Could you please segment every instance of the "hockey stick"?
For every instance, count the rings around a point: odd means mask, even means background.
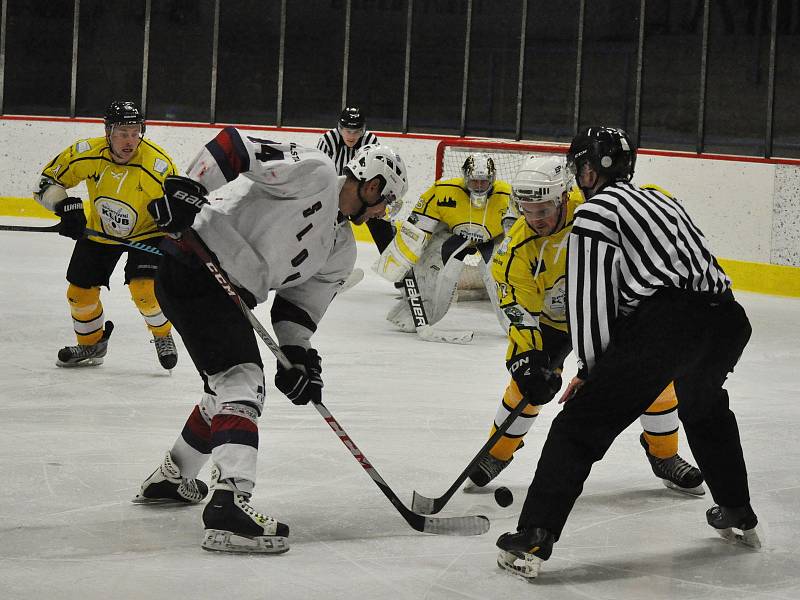
[[[133,248],[142,251],[157,255],[164,255],[157,247],[127,239],[114,236],[101,231],[85,228],[85,236],[95,236],[114,241],[121,245]],[[50,226],[30,226],[8,225],[0,224],[0,231],[17,231],[34,232],[55,233],[59,233],[60,222]],[[153,232],[146,232],[138,235],[146,235]]]
[[[475,466],[506,432],[515,420],[530,403],[526,395],[520,401],[494,433],[490,437],[446,492],[437,498],[430,498],[413,491],[412,510],[424,514],[436,514],[446,505],[455,492],[467,478]]]
[[[473,338],[474,332],[470,331],[456,332],[449,332],[436,330],[430,324],[424,306],[423,301],[413,269],[410,269],[403,280],[403,285],[406,299],[410,308],[416,331],[419,337],[425,341],[433,342],[459,344],[469,344]]]
[[[404,519],[414,530],[434,534],[457,535],[479,535],[488,531],[490,524],[488,518],[482,515],[442,518],[430,517],[413,512],[406,507],[336,420],[322,402],[312,404],[330,427]],[[276,342],[251,311],[222,271],[216,264],[212,256],[192,230],[188,229],[181,235],[185,245],[195,253],[217,282],[240,309],[255,331],[281,364],[288,369],[292,366]]]

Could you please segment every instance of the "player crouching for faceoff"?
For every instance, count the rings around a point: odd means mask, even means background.
[[[128,253],[124,274],[131,296],[152,335],[158,359],[163,369],[173,369],[177,362],[177,351],[171,333],[171,325],[162,312],[154,294],[154,279],[159,259],[156,255],[128,247],[111,240],[86,234],[87,227],[121,238],[154,243],[163,237],[147,210],[148,203],[163,195],[163,179],[177,172],[171,158],[160,148],[144,137],[145,120],[138,107],[131,101],[114,101],[107,108],[105,114],[105,137],[80,140],[62,152],[44,167],[34,199],[61,218],[59,233],[76,241],[67,272],[68,287],[67,296],[78,345],[61,348],[56,365],[63,367],[93,366],[103,363],[113,326],[111,321],[104,322],[104,312],[100,297],[100,286],[109,286],[109,279],[123,253]],[[88,211],[80,198],[67,196],[66,190],[76,186],[84,180],[89,193]]]
[[[469,475],[470,481],[464,489],[469,492],[484,487],[509,465],[539,413],[542,404],[549,402],[560,388],[562,364],[572,347],[566,321],[565,289],[566,245],[576,209],[583,201],[583,196],[568,173],[564,157],[553,156],[531,156],[526,158],[512,182],[512,201],[523,216],[515,221],[492,259],[492,274],[496,282],[500,306],[509,318],[506,364],[511,376],[489,435],[493,434],[526,395],[530,403]],[[643,429],[640,440],[653,472],[667,487],[693,495],[704,495],[702,473],[678,455],[678,403],[671,383],[639,418]]]
[[[279,362],[274,384],[296,405],[322,400],[321,358],[309,341],[332,300],[354,267],[357,247],[348,220],[357,223],[381,215],[402,197],[408,187],[404,161],[388,146],[365,146],[349,161],[344,176],[338,176],[329,158],[319,150],[259,139],[229,127],[221,131],[195,158],[184,177],[170,177],[165,183],[165,196],[148,207],[160,228],[167,232],[196,236],[209,250],[245,302],[251,307],[267,300],[270,291],[275,291],[270,317],[281,349],[294,366],[287,370]],[[262,358],[249,320],[195,254],[181,240],[164,243],[165,255],[158,272],[157,293],[166,314],[171,318],[204,382],[204,393],[162,464],[145,480],[134,502],[145,504],[163,502],[201,502],[209,488],[197,478],[200,470],[211,457],[213,495],[203,511],[204,549],[229,552],[278,553],[288,551],[288,526],[254,510],[248,502],[255,486],[259,419],[264,405],[265,389]],[[237,179],[229,196],[209,204],[205,194]]]
[[[493,159],[486,154],[478,153],[469,156],[462,166],[463,177],[438,181],[422,195],[406,221],[400,225],[393,240],[373,266],[374,271],[391,282],[400,282],[413,266],[430,325],[443,318],[452,303],[461,273],[467,264],[481,267],[483,280],[504,331],[507,325],[504,314],[497,309],[495,287],[488,265],[496,244],[503,236],[502,220],[507,211],[510,194],[509,184],[495,179],[495,167]],[[416,331],[406,300],[400,300],[389,312],[386,318],[404,332]]]

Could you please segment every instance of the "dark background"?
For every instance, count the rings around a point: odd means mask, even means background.
[[[73,60],[74,0],[7,0],[1,113],[5,114],[98,117],[113,98],[144,102],[148,119],[331,128],[344,103],[360,105],[372,130],[567,142],[579,126],[602,124],[625,127],[644,147],[757,156],[800,157],[800,0],[412,0],[382,0],[84,0],[80,2],[73,95]],[[520,47],[524,29],[524,59],[520,84]],[[218,25],[218,51],[214,65],[215,21]],[[281,19],[286,21],[281,54]],[[149,44],[146,30],[149,9]]]

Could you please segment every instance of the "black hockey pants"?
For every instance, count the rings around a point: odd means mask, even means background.
[[[723,297],[691,293],[678,290],[665,290],[642,302],[633,314],[617,322],[611,336],[611,342],[583,385],[553,421],[520,517],[518,528],[542,527],[559,536],[594,462],[602,458],[615,438],[643,413],[670,381],[674,381],[679,404],[679,413],[690,447],[715,501],[723,506],[740,506],[749,503],[747,476],[735,415],[729,410],[727,393],[722,387],[727,374],[732,371],[750,337],[751,328],[744,310],[729,293]]]

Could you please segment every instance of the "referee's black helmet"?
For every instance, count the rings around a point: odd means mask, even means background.
[[[338,122],[339,128],[357,130],[365,128],[365,120],[360,108],[352,106],[354,107],[346,107],[340,114]]]
[[[589,163],[593,170],[607,177],[613,181],[630,181],[633,177],[636,159],[636,150],[626,132],[620,128],[606,127],[588,127],[580,132],[573,139],[567,155],[567,166],[576,177],[580,168],[584,163]]]

